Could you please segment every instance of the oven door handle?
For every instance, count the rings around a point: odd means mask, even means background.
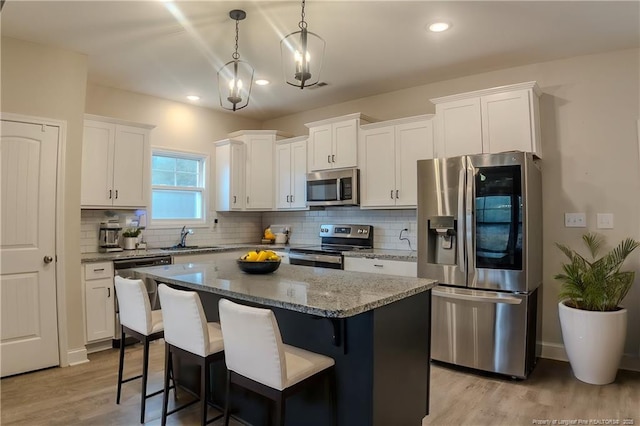
[[[338,264],[342,263],[342,256],[337,256],[318,254],[301,253],[289,252],[289,259],[292,260],[298,259],[301,260],[313,261],[329,263]]]

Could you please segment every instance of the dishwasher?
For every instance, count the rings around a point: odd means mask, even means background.
[[[171,255],[161,255],[163,256],[143,257],[139,257],[113,261],[115,274],[124,278],[136,278],[129,270],[133,268],[152,266],[168,265],[173,263]],[[152,310],[156,310],[160,309],[160,304],[157,291],[157,282],[149,277],[143,280],[147,291]],[[119,318],[118,298],[116,292],[115,305],[115,336],[112,343],[112,347],[119,348],[120,344],[121,328]],[[136,343],[137,339],[127,336],[125,345]]]

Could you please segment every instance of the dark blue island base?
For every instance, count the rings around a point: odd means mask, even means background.
[[[269,306],[275,313],[285,343],[332,357],[336,364],[338,426],[418,426],[429,411],[430,355],[430,323],[431,291],[429,290],[347,318],[326,318]],[[331,424],[331,407],[326,385],[321,381],[317,385],[290,397],[286,402],[286,425],[326,426]],[[270,424],[270,402],[241,388],[232,388],[232,414],[242,421],[256,426]],[[223,363],[214,366],[212,398],[215,404],[224,406],[225,370]],[[200,293],[208,321],[218,321],[218,295],[205,291]],[[187,377],[197,377],[197,372],[183,364],[180,368],[181,381],[188,382]],[[263,306],[238,299],[237,302],[254,306]]]

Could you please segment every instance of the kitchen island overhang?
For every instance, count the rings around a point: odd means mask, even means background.
[[[252,275],[240,271],[233,259],[220,259],[207,263],[185,264],[133,269],[137,277],[145,276],[170,285],[199,291],[209,321],[218,321],[217,301],[224,297],[244,304],[272,308],[277,318],[284,342],[332,357],[336,362],[338,405],[338,425],[417,425],[428,412],[429,397],[430,321],[431,289],[438,283],[434,280],[343,271],[282,264],[274,274]],[[330,423],[330,407],[323,399],[323,388],[290,397],[287,403],[287,424],[324,425]],[[237,415],[253,424],[266,424],[267,414],[264,402],[245,395],[233,403],[242,410]],[[224,371],[217,373],[213,393],[214,401],[223,399]]]

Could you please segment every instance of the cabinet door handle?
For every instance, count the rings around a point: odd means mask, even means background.
[[[110,188],[109,193],[109,199],[112,199],[112,191]]]
[[[331,155],[332,159],[332,162],[335,163],[335,155]]]
[[[247,199],[246,203],[249,204],[249,196],[247,196]]]
[[[111,296],[110,292],[110,288],[107,288],[108,294],[108,298],[112,297]]]
[[[372,266],[381,268],[385,265],[380,264],[375,264]]]
[[[98,268],[100,269],[94,269],[93,272],[102,272],[106,269],[102,268]]]
[[[396,199],[399,199],[399,190],[396,189],[395,193],[396,192],[396,193],[395,196],[396,194]]]
[[[294,203],[292,202],[294,202],[294,197],[292,194],[290,197],[290,202]]]
[[[328,163],[331,163],[331,156],[329,155],[328,154],[327,159]]]
[[[115,199],[119,198],[118,197],[118,190],[115,190]]]
[[[391,190],[390,193],[390,198],[393,199],[393,190]]]
[[[291,197],[288,195],[286,197],[286,202],[290,202],[289,198]]]
[[[233,204],[236,204],[236,197],[234,194],[233,199]]]

